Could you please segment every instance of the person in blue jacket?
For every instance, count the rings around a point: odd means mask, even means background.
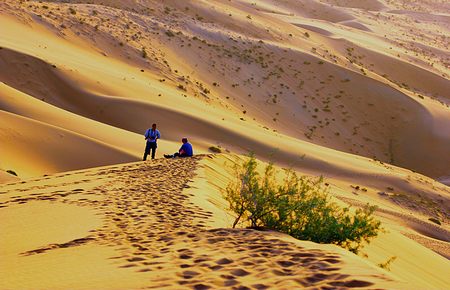
[[[147,157],[150,153],[151,150],[151,158],[154,159],[155,157],[157,146],[157,140],[161,138],[160,132],[156,128],[156,124],[152,124],[152,128],[148,129],[145,134],[146,146],[143,158],[143,161],[146,161]]]
[[[192,157],[193,155],[193,148],[191,144],[192,143],[189,143],[187,138],[182,138],[182,143],[183,143],[178,152],[172,155],[164,155],[165,158],[184,157]]]

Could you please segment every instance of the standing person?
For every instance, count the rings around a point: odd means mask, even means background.
[[[192,143],[189,143],[187,138],[182,138],[182,143],[183,143],[178,152],[172,155],[164,155],[165,158],[184,157],[192,157],[193,155],[193,148],[191,144]]]
[[[154,159],[155,157],[157,146],[157,140],[161,138],[159,130],[156,129],[156,124],[152,124],[152,128],[147,130],[145,134],[146,146],[143,158],[143,162],[147,159],[147,155],[149,155],[151,150],[151,158]]]

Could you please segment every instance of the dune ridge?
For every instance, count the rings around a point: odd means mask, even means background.
[[[15,186],[11,183],[2,189],[0,214],[7,219],[6,229],[19,218],[27,218],[30,213],[24,209],[31,208],[41,217],[45,218],[45,212],[61,210],[67,217],[58,221],[52,228],[53,234],[38,235],[41,240],[26,240],[21,244],[9,245],[14,236],[8,235],[1,240],[7,246],[2,248],[2,263],[15,263],[15,268],[2,267],[2,287],[68,287],[78,287],[71,284],[80,274],[84,275],[85,253],[99,250],[101,254],[93,257],[100,278],[94,279],[89,275],[83,278],[85,287],[95,286],[103,276],[103,271],[108,270],[122,278],[125,272],[130,274],[130,279],[116,281],[115,287],[151,287],[166,288],[183,286],[198,289],[237,286],[251,286],[258,289],[270,287],[306,287],[310,286],[353,287],[382,287],[404,289],[409,285],[388,273],[369,265],[360,258],[337,247],[297,241],[282,234],[242,229],[231,229],[207,226],[208,220],[214,220],[214,212],[206,210],[191,200],[200,197],[198,191],[191,192],[196,183],[190,183],[200,163],[206,165],[204,158],[213,158],[200,156],[191,159],[161,160],[151,163],[135,163],[98,168],[31,180],[21,186],[21,197],[15,196]],[[61,237],[70,218],[83,215],[83,219],[77,223],[80,229],[71,232],[72,236]],[[27,264],[36,262],[37,257],[41,257],[41,265],[48,270],[27,271]],[[79,257],[78,263],[73,263],[73,258],[64,263],[60,257]],[[36,220],[36,230],[46,224],[45,220]],[[60,270],[54,273],[54,263],[58,263]],[[359,275],[352,272],[357,266]],[[138,276],[141,282],[136,285]],[[80,211],[87,211],[84,215]]]
[[[198,289],[244,286],[259,289],[274,287],[328,287],[397,289],[424,288],[443,288],[448,282],[445,273],[448,260],[414,241],[427,238],[403,225],[409,218],[408,214],[397,215],[397,219],[387,218],[385,214],[402,212],[401,206],[389,212],[392,205],[383,204],[383,198],[372,199],[371,203],[380,205],[379,215],[388,231],[362,250],[369,258],[364,259],[337,247],[296,240],[283,234],[245,229],[230,229],[233,219],[221,194],[233,175],[231,164],[242,157],[227,155],[201,155],[194,158],[172,160],[158,159],[153,162],[116,165],[64,173],[28,180],[24,182],[5,184],[0,192],[0,214],[4,223],[2,238],[2,263],[12,264],[16,267],[1,267],[2,287],[13,288],[21,287],[56,288],[66,287],[79,288],[102,286],[124,288],[157,287],[161,288],[180,287]],[[374,265],[383,262],[395,255],[397,259],[389,273]],[[330,190],[340,201],[347,201],[354,194],[338,195],[343,186],[337,184]],[[20,220],[28,220],[34,216],[23,231],[10,231]],[[96,276],[86,273],[86,262],[96,266]],[[46,222],[49,213],[54,216],[62,215],[57,224]],[[30,238],[17,243],[17,234],[28,234]],[[71,220],[81,214],[84,218],[74,225]],[[106,281],[107,273],[117,275],[112,281]],[[29,270],[35,264],[40,265],[39,269]],[[67,232],[67,226],[76,228]]]

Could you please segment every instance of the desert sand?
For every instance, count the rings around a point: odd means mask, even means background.
[[[305,287],[320,288],[446,289],[450,283],[448,276],[450,252],[449,216],[450,202],[450,6],[446,1],[364,0],[207,0],[101,0],[37,1],[5,0],[0,3],[0,289],[75,289],[206,288],[235,287],[292,289]],[[252,150],[260,160],[310,176],[324,176],[334,201],[357,208],[367,203],[379,206],[375,214],[387,229],[357,256],[336,246],[300,241],[279,233],[230,228],[233,219],[221,194],[232,178],[231,165]],[[162,134],[155,160],[142,163],[144,131],[156,122]],[[220,150],[220,155],[203,155],[187,160],[160,160],[163,155],[177,151],[184,136],[192,141],[197,155]]]
[[[1,196],[2,244],[1,277],[0,287],[4,289],[25,288],[111,288],[118,289],[141,288],[175,288],[183,286],[196,289],[241,286],[263,289],[271,287],[288,288],[317,286],[340,287],[366,287],[407,288],[408,283],[383,270],[378,269],[361,258],[338,247],[298,241],[284,234],[241,229],[230,229],[220,205],[225,203],[219,195],[206,197],[196,185],[202,180],[211,183],[207,175],[197,172],[197,178],[192,180],[198,168],[223,168],[219,160],[211,161],[210,156],[175,160],[160,160],[152,163],[134,163],[60,174],[52,177],[30,180],[25,185],[9,184],[2,189]]]

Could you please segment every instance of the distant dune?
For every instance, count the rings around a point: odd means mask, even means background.
[[[379,160],[420,172],[435,178],[448,175],[450,171],[448,51],[445,32],[447,20],[437,15],[446,6],[438,1],[423,2],[413,10],[406,2],[360,1],[259,1],[255,6],[249,1],[131,1],[58,1],[21,3],[16,1],[2,1],[0,52],[0,79],[3,83],[2,95],[7,96],[19,91],[37,100],[98,122],[90,131],[102,132],[102,136],[90,133],[89,137],[104,141],[139,158],[143,145],[125,131],[141,134],[154,122],[159,123],[164,132],[164,140],[174,142],[169,152],[173,151],[181,136],[188,135],[193,137],[201,150],[217,144],[238,152],[253,150],[266,159],[273,150],[294,152],[299,155],[313,155],[323,149],[317,145]],[[13,112],[20,108],[20,115],[29,116],[38,103],[25,109],[2,100],[0,109]],[[79,127],[59,118],[43,121],[81,134]],[[309,142],[307,148],[296,150],[283,144],[286,137]],[[125,130],[117,134],[112,127],[100,129],[101,123]],[[260,145],[270,138],[272,150]],[[35,112],[32,118],[42,121],[43,114]],[[429,16],[434,22],[425,21],[418,13]],[[24,168],[27,164],[10,164]],[[408,28],[413,24],[415,29],[412,33]],[[403,13],[391,13],[403,9]]]

